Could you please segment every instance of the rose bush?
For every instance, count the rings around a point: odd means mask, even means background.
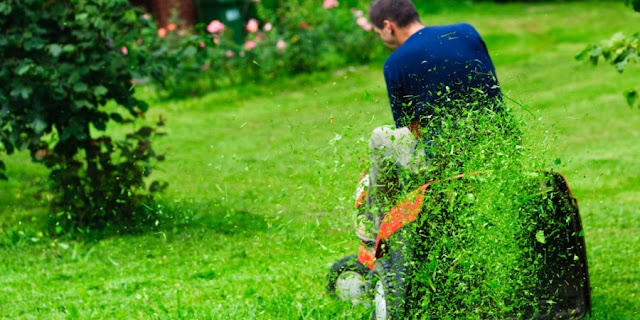
[[[221,21],[215,20],[189,28],[176,26],[179,22],[160,27],[155,26],[142,30],[139,38],[129,45],[150,47],[150,60],[154,64],[152,78],[162,94],[168,97],[177,97],[201,94],[217,88],[249,81],[258,81],[279,76],[329,70],[366,63],[381,53],[383,49],[373,32],[370,24],[360,8],[366,6],[365,2],[355,1],[341,3],[334,0],[327,0],[323,3],[309,0],[285,1],[277,6],[253,2],[258,16],[247,19],[244,30],[245,41],[241,43],[234,42],[228,29]]]

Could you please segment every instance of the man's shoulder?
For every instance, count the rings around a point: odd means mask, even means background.
[[[442,40],[451,40],[459,38],[463,38],[479,40],[480,36],[473,25],[469,23],[464,22],[452,24],[427,26],[417,32],[413,35],[402,45],[391,54],[387,58],[384,65],[384,70],[389,71],[400,66],[405,66],[409,64],[421,63],[422,61],[415,60],[428,53],[441,52],[442,48],[447,42]]]
[[[450,24],[446,25],[442,25],[427,27],[431,29],[430,31],[439,36],[445,36],[449,35],[454,36],[459,33],[466,34],[472,34],[477,35],[478,33],[475,27],[469,23],[463,22],[462,23]]]

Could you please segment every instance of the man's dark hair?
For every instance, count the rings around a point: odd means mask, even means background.
[[[382,29],[384,20],[392,20],[398,27],[402,28],[416,21],[420,21],[418,13],[413,3],[409,0],[377,0],[370,5],[369,15],[372,22],[377,28]]]

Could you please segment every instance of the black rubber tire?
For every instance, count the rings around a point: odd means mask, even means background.
[[[332,266],[328,276],[327,292],[332,296],[337,298],[336,289],[336,284],[337,280],[342,273],[346,271],[352,271],[361,274],[363,278],[368,279],[369,274],[370,270],[358,261],[357,258],[358,256],[354,254],[343,258],[337,262]]]
[[[384,257],[376,261],[376,264],[373,272],[372,289],[375,295],[376,286],[379,281],[383,281],[383,286],[386,304],[387,320],[400,320],[405,318],[406,310],[406,300],[408,288],[406,280],[408,269],[407,265],[406,246],[402,241],[402,234],[399,233],[394,237],[390,252]],[[373,320],[377,319],[375,300],[372,315]]]

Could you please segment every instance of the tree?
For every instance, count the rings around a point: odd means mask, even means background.
[[[598,44],[591,44],[575,57],[579,60],[589,59],[594,65],[598,63],[601,56],[607,62],[614,66],[621,74],[629,63],[636,63],[640,61],[640,54],[638,47],[640,36],[640,31],[630,36],[626,36],[622,33],[617,33],[607,40],[603,40]],[[638,104],[639,93],[639,89],[627,89],[624,93],[627,103],[632,107],[636,104],[640,109],[640,104]],[[633,8],[636,12],[640,12],[640,0],[626,0],[625,3]]]
[[[50,181],[54,198],[51,209],[57,226],[56,231],[80,230],[85,231],[116,223],[126,223],[136,216],[152,193],[161,189],[166,184],[154,182],[147,186],[143,179],[151,173],[153,160],[163,158],[155,154],[150,145],[156,128],[144,126],[118,140],[104,133],[109,125],[132,123],[144,117],[148,107],[145,102],[135,98],[132,79],[145,74],[145,52],[127,47],[136,41],[136,32],[148,21],[125,0],[6,0],[0,3],[0,92],[0,152],[11,154],[18,150],[28,150],[33,160],[50,168]],[[7,179],[5,164],[0,161],[0,179]]]

